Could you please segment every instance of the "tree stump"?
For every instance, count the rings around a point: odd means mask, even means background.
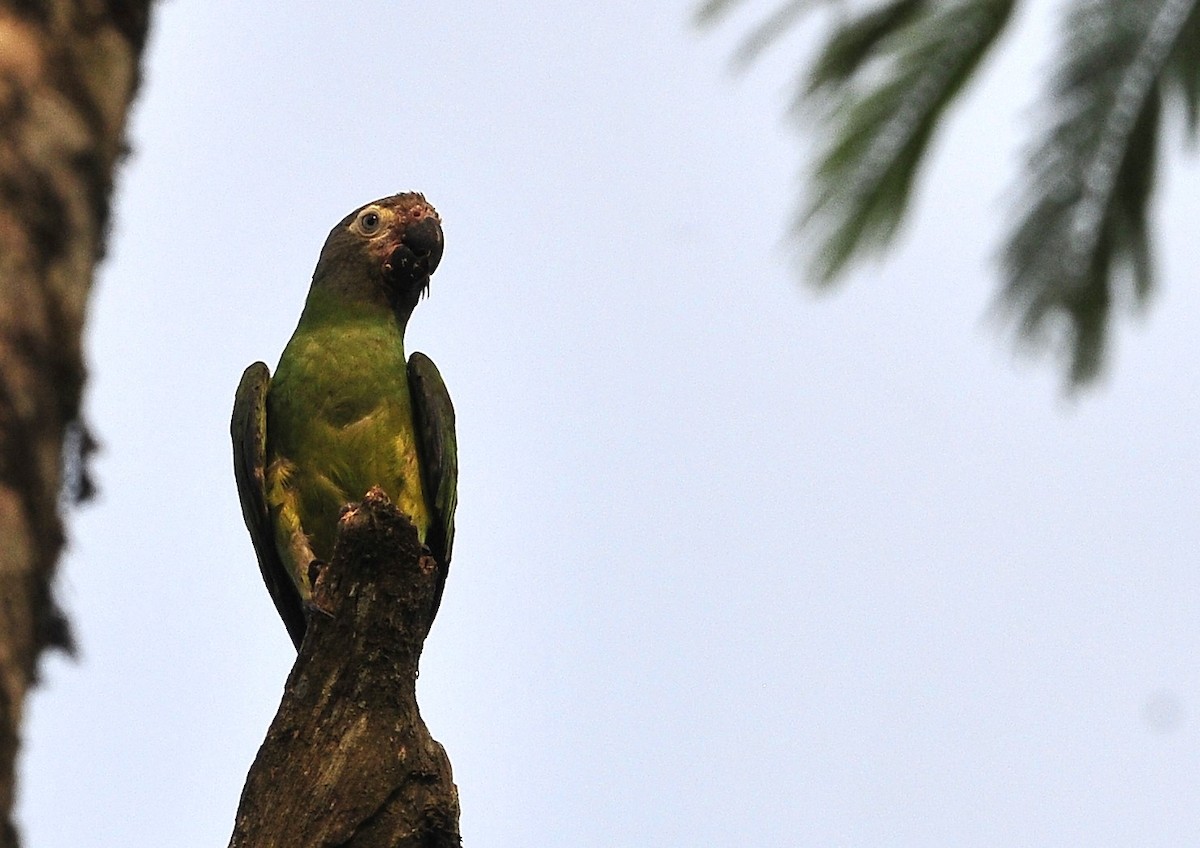
[[[419,658],[432,618],[438,564],[423,551],[412,523],[376,487],[359,503],[347,507],[340,520],[333,559],[317,573],[305,638],[286,684],[281,705],[251,768],[241,798],[230,848],[296,848],[314,846],[446,848],[460,845],[458,795],[446,752],[430,735],[420,715],[415,695]]]

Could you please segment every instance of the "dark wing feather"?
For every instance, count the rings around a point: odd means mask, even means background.
[[[266,435],[266,397],[271,374],[265,363],[257,362],[245,369],[236,393],[231,424],[235,476],[244,519],[252,540],[264,581],[290,636],[298,649],[303,639],[306,625],[300,598],[281,559],[276,546],[265,493]]]
[[[454,517],[457,501],[458,467],[454,409],[448,392],[437,368],[430,358],[419,352],[412,354],[408,362],[409,385],[413,403],[414,424],[425,492],[433,515],[426,543],[440,568],[434,601],[433,614],[438,610],[450,561],[454,536]]]

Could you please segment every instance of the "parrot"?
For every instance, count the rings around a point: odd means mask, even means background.
[[[330,561],[341,509],[378,485],[415,526],[420,540],[437,564],[433,615],[440,605],[454,538],[458,469],[454,408],[439,371],[430,358],[416,351],[406,360],[403,334],[418,300],[429,293],[430,278],[442,258],[444,242],[440,216],[421,194],[407,191],[374,201],[351,212],[331,230],[320,253],[297,327],[281,354],[274,376],[262,361],[247,367],[236,390],[231,426],[235,478],[242,510],[265,584],[297,650],[304,638],[314,567]]]

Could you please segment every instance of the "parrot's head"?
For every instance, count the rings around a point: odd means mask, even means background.
[[[430,280],[442,257],[444,242],[440,219],[435,209],[418,193],[402,193],[367,203],[343,219],[329,234],[314,273],[314,282],[334,286],[351,298],[384,299],[404,321],[423,295],[428,293]]]

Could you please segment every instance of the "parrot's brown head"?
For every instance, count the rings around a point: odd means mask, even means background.
[[[440,219],[435,209],[418,193],[402,193],[368,203],[343,219],[329,234],[314,273],[314,282],[335,286],[350,296],[372,299],[383,297],[399,315],[406,318],[423,294],[428,293],[430,278],[442,258],[444,242]]]

